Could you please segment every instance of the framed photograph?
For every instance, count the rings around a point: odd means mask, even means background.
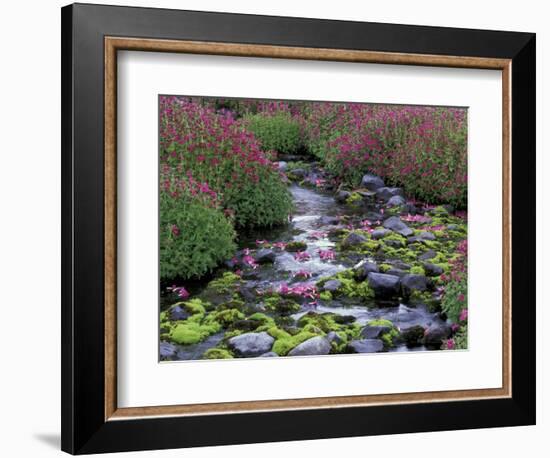
[[[535,34],[525,33],[76,4],[62,8],[62,449],[77,454],[535,424]]]

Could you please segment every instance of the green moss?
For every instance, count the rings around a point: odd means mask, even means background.
[[[273,318],[260,312],[258,312],[251,315],[247,318],[249,320],[258,321],[258,326],[255,332],[259,332],[266,331],[272,327],[275,326],[275,322]]]
[[[392,266],[388,264],[380,264],[379,267],[380,272],[384,273],[388,271],[392,268]]]
[[[410,269],[410,273],[413,274],[417,275],[421,275],[425,276],[425,271],[423,267],[419,266],[414,266]]]
[[[305,251],[307,248],[307,244],[303,242],[299,241],[292,241],[287,244],[285,249],[289,252],[296,252]]]
[[[222,276],[213,280],[208,284],[208,288],[210,288],[220,294],[226,294],[232,292],[241,280],[239,276],[231,272],[224,272]]]
[[[234,358],[233,354],[228,350],[226,349],[214,348],[210,348],[212,349],[209,349],[203,354],[202,359],[230,359]]]
[[[273,296],[264,298],[264,303],[266,310],[283,314],[289,314],[294,313],[300,310],[300,305],[294,301],[288,298],[284,298],[278,295]]]
[[[162,323],[168,321],[168,312],[166,311],[164,311],[160,313],[160,323]]]
[[[385,347],[389,348],[393,347],[400,334],[399,330],[395,327],[391,321],[386,319],[379,319],[368,322],[368,326],[376,326],[389,327],[390,330],[381,335],[380,338],[383,342]]]
[[[173,305],[179,305],[185,309],[188,312],[194,315],[197,314],[203,314],[207,311],[205,310],[210,307],[210,304],[197,298],[195,298],[185,302],[181,302]]]
[[[400,243],[402,247],[406,246],[407,242],[407,239],[403,236],[394,232],[389,233],[391,234],[386,235],[383,239],[384,243],[390,240],[396,241]]]
[[[401,260],[405,262],[412,262],[416,260],[417,256],[416,252],[408,248],[395,248],[387,246],[382,247],[384,253],[388,258]]]
[[[348,197],[346,200],[346,204],[351,205],[356,205],[359,203],[363,200],[361,195],[360,194],[356,192],[352,192]]]
[[[332,280],[336,280],[340,281],[341,285],[337,290],[331,294],[331,298],[335,296],[342,295],[352,298],[356,297],[365,299],[374,298],[374,292],[370,287],[367,281],[359,282],[355,281],[355,274],[353,269],[347,269],[330,277],[326,277],[318,281],[316,285],[318,288],[322,288],[327,281]]]
[[[183,345],[195,344],[205,339],[209,336],[218,332],[221,330],[221,325],[214,321],[207,323],[202,323],[203,315],[197,314],[182,322],[180,322],[172,328],[169,335],[169,339],[174,342]]]
[[[320,299],[326,301],[330,301],[333,299],[332,294],[330,291],[324,291],[319,294]]]
[[[320,335],[308,330],[304,330],[295,335],[291,335],[285,331],[279,332],[274,332],[277,337],[272,334],[271,335],[276,338],[272,348],[274,352],[281,356],[285,356],[294,348],[301,343],[315,336]]]
[[[436,251],[438,251],[442,250],[443,246],[444,245],[440,242],[436,240],[424,240],[422,243],[427,247]]]
[[[209,324],[213,323],[217,323],[226,329],[228,327],[236,321],[244,319],[245,315],[237,309],[226,309],[210,313],[205,319],[205,323]]]

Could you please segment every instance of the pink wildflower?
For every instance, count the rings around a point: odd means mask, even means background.
[[[321,260],[334,260],[335,258],[335,254],[333,250],[327,249],[329,250],[324,250],[320,249],[318,252]]]
[[[460,313],[459,320],[462,321],[466,321],[468,317],[468,309],[464,308],[466,309],[462,309],[462,311]]]
[[[448,339],[446,342],[446,346],[447,350],[451,350],[455,348],[455,343],[454,339]]]
[[[307,252],[303,251],[304,252],[299,252],[295,253],[294,258],[296,261],[301,262],[307,261],[310,260],[311,257]]]

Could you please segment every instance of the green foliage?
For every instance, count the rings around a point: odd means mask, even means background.
[[[363,198],[362,197],[359,193],[355,192],[352,192],[348,197],[346,200],[346,204],[354,206],[357,205],[362,202]]]
[[[441,303],[441,307],[443,311],[451,321],[455,323],[459,321],[460,314],[463,309],[467,308],[467,284],[466,279],[462,279],[458,280],[452,280],[445,285],[445,292]]]
[[[223,310],[218,310],[209,314],[205,320],[205,323],[218,323],[221,327],[226,328],[228,327],[236,321],[244,319],[245,315],[237,309],[227,309]]]
[[[276,339],[271,350],[281,356],[284,356],[299,344],[320,334],[310,331],[312,330],[304,330],[294,335],[292,335],[285,331],[275,327],[268,330],[269,334]]]
[[[304,251],[307,249],[307,245],[305,242],[297,241],[291,241],[285,247],[286,251],[291,252],[299,252]]]
[[[291,299],[282,297],[278,295],[276,295],[269,297],[265,298],[264,302],[266,310],[272,312],[276,312],[283,315],[287,315],[296,312],[300,310],[300,305]]]
[[[260,114],[252,115],[247,118],[247,128],[254,133],[264,151],[275,151],[288,154],[295,153],[303,146],[303,142],[299,123],[291,117],[291,115],[285,112],[280,112],[273,115]]]
[[[224,260],[232,256],[236,248],[234,243],[235,233],[230,221],[217,208],[210,208],[186,198],[175,199],[163,198],[161,193],[160,206],[160,275],[163,280],[179,277],[186,279],[203,276]]]
[[[370,287],[367,281],[357,282],[355,279],[355,274],[353,269],[347,269],[330,277],[326,277],[318,281],[316,285],[318,288],[322,288],[327,281],[332,280],[337,280],[341,282],[341,285],[338,290],[332,293],[330,297],[337,295],[343,295],[351,298],[374,299],[374,292]]]
[[[391,321],[386,319],[376,319],[378,320],[373,320],[368,323],[368,326],[377,326],[388,327],[391,329],[387,332],[383,333],[380,337],[384,344],[385,348],[390,348],[394,346],[397,339],[399,338],[400,334],[399,330],[395,327]]]
[[[332,293],[329,291],[324,291],[319,294],[320,299],[326,301],[331,301],[333,298]]]
[[[412,274],[419,275],[425,275],[425,271],[423,267],[419,266],[414,266],[410,269],[410,273]]]
[[[240,281],[241,280],[239,276],[231,272],[224,272],[222,276],[215,279],[209,282],[208,287],[213,289],[216,293],[221,294],[225,294],[233,292],[235,288]]]

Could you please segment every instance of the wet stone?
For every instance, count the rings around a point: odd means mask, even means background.
[[[377,339],[363,339],[361,340],[354,340],[348,344],[348,351],[352,353],[370,353],[381,352],[383,349],[383,344],[381,340]]]

